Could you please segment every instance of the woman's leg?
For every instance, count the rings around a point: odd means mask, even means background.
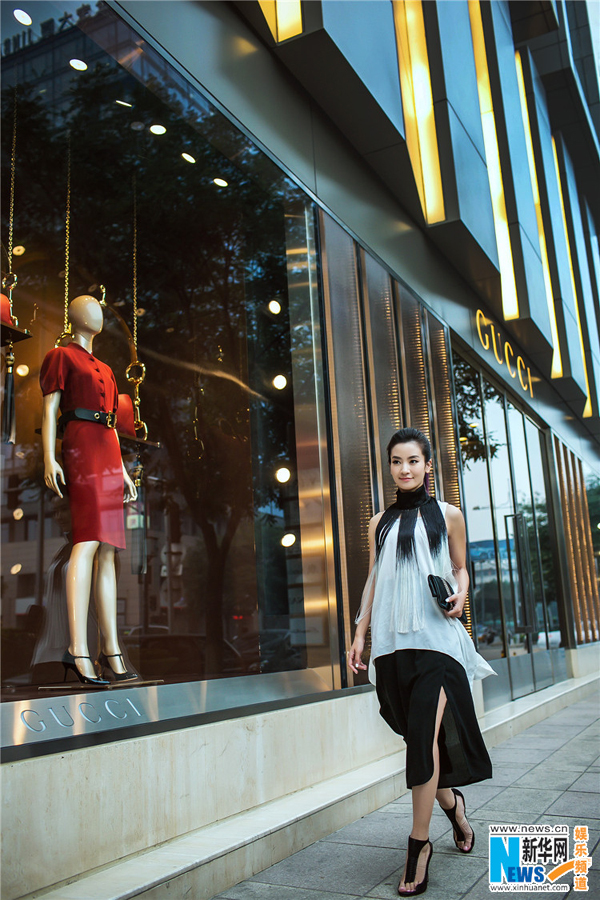
[[[460,849],[464,852],[469,852],[472,842],[473,836],[473,832],[466,819],[464,803],[460,796],[455,796],[451,789],[442,789],[437,791],[436,798],[443,809],[453,809],[456,802],[456,820],[465,835],[466,840],[457,842]]]
[[[115,673],[120,674],[126,671],[121,658],[117,654],[121,653],[118,639],[117,622],[117,591],[115,567],[115,548],[111,545],[102,542],[98,554],[98,561],[95,582],[95,590],[99,625],[103,640],[103,651],[107,656],[111,656],[109,663]]]
[[[437,707],[434,736],[432,751],[434,767],[432,778],[428,782],[412,787],[413,825],[411,837],[420,840],[427,840],[429,836],[429,829],[439,776],[439,756],[438,739],[439,731],[446,703],[446,695],[443,688],[441,688]],[[428,845],[421,849],[414,882],[405,883],[403,875],[399,888],[406,891],[415,890],[424,879],[427,862],[432,850]]]
[[[93,664],[89,658],[89,652],[87,638],[87,624],[94,558],[99,545],[97,541],[77,542],[73,547],[70,555],[66,578],[66,591],[70,640],[69,651],[73,656],[80,657],[74,661],[80,673],[89,678],[98,678]]]

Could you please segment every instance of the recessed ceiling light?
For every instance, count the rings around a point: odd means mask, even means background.
[[[20,365],[16,367],[16,372],[19,376],[24,377],[28,375],[29,373],[29,367],[25,364],[20,364]]]
[[[282,467],[277,470],[275,474],[277,481],[281,483],[285,483],[289,481],[291,477],[291,473],[288,467]]]
[[[287,378],[283,375],[278,375],[274,377],[272,383],[275,388],[279,390],[283,390],[287,385]]]
[[[131,108],[133,107],[133,104],[122,100],[116,100],[115,103],[124,107]]]
[[[272,314],[276,315],[280,313],[282,308],[280,303],[276,300],[272,300],[268,305],[268,309]]]
[[[161,135],[165,134],[167,130],[165,126],[159,124],[155,124],[149,127],[150,132],[156,135]]]
[[[225,180],[221,178],[214,178],[213,181],[214,184],[220,187],[227,187],[229,183]]]
[[[292,533],[286,533],[281,540],[281,544],[285,547],[289,547],[293,545],[296,541],[296,536]]]
[[[20,256],[24,254],[25,252],[25,247],[22,245],[18,245],[13,248],[13,255],[16,256]]]
[[[144,316],[146,313],[146,309],[141,307],[137,309],[137,316],[140,317]]]
[[[70,62],[71,67],[79,71],[83,71],[87,70],[88,66],[84,61],[76,58],[72,58]]]
[[[181,157],[186,161],[192,164],[196,163],[196,159],[191,155],[189,153],[183,152],[182,151]]]
[[[15,19],[21,24],[29,27],[32,23],[32,18],[28,13],[21,9],[15,9],[13,12]]]
[[[22,564],[18,563],[14,565],[13,565],[10,570],[11,574],[15,575],[19,573],[20,572],[22,568]]]
[[[24,512],[22,508],[15,508],[13,512],[13,518],[17,521],[21,520],[23,518]]]

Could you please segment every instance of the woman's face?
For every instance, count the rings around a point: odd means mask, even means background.
[[[426,474],[430,472],[432,467],[432,460],[426,462],[421,448],[417,442],[397,443],[391,450],[391,458],[390,469],[394,482],[401,491],[415,491],[423,485]]]

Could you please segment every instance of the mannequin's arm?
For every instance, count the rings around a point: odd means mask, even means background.
[[[65,479],[63,471],[56,459],[55,451],[56,445],[57,415],[61,398],[61,390],[45,395],[43,403],[42,434],[44,465],[44,480],[46,485],[62,498],[63,495],[59,486],[59,480],[65,486]]]

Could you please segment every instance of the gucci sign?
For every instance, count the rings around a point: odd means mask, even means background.
[[[515,356],[515,352],[509,340],[503,340],[501,333],[492,321],[478,308],[476,315],[477,332],[483,348],[487,350],[492,349],[498,363],[506,366],[511,377],[518,380],[523,391],[533,396],[533,392],[531,371],[521,355]]]

